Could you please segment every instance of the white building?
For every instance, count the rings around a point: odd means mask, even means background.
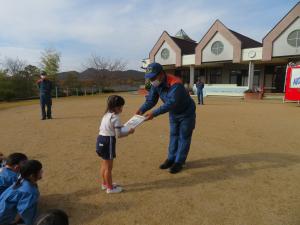
[[[142,61],[144,67],[151,62],[157,62],[163,65],[166,71],[181,77],[184,83],[189,83],[192,87],[198,78],[202,79],[206,84],[206,93],[214,94],[240,95],[247,89],[264,89],[265,92],[283,92],[286,66],[290,62],[300,62],[300,1],[266,34],[261,43],[246,36],[229,29],[221,21],[216,20],[198,43],[190,38],[181,30],[174,36],[170,36],[165,30],[161,35],[149,54],[149,58]]]

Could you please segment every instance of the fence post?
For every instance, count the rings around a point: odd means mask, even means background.
[[[56,85],[56,100],[58,97],[58,87]]]

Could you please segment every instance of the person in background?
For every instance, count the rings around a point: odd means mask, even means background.
[[[198,100],[198,104],[204,105],[203,96],[204,83],[199,77],[196,83],[197,93]]]
[[[47,78],[47,74],[44,70],[40,75],[40,79],[37,82],[40,92],[40,104],[41,108],[42,120],[51,119],[52,119],[52,110],[51,112],[52,104],[52,99],[51,95],[52,87],[52,82],[48,79]],[[46,108],[47,106],[47,110],[46,112]]]
[[[159,97],[164,104],[152,111],[148,112],[145,116],[147,120],[151,120],[156,117],[165,113],[169,112],[170,134],[170,138],[168,156],[164,163],[160,165],[160,169],[166,169],[170,168],[170,173],[174,174],[181,171],[189,152],[193,131],[195,127],[195,121],[196,117],[195,110],[195,104],[179,78],[171,74],[167,74],[159,63],[150,63],[146,70],[145,79],[149,79],[152,85],[146,100],[142,106],[137,110],[136,114],[141,115],[154,107],[158,103]]]
[[[39,216],[34,224],[35,225],[69,225],[68,215],[63,211],[59,209],[52,209],[43,214]]]
[[[27,161],[27,157],[25,154],[21,153],[11,153],[7,158],[5,167],[2,168],[0,172],[0,195],[8,188],[14,183],[17,181],[19,174],[21,166]]]
[[[21,166],[20,172],[20,176],[16,182],[2,193],[0,197],[0,224],[17,224],[22,223],[28,225],[32,225],[36,219],[38,199],[40,194],[38,188],[37,184],[38,180],[42,179],[42,175],[43,171],[42,169],[42,165],[39,161],[35,160],[29,160]]]

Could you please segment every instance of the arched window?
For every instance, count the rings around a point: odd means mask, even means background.
[[[220,41],[216,41],[212,44],[211,48],[211,52],[216,55],[217,55],[221,54],[224,48],[224,46],[222,42]]]
[[[298,29],[299,30],[295,30],[290,33],[287,38],[287,41],[290,46],[298,48],[299,46],[300,48],[300,30]]]
[[[164,48],[161,52],[161,58],[165,60],[169,58],[170,53],[168,49],[166,48]]]

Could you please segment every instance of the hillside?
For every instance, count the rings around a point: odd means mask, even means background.
[[[101,78],[104,79],[114,86],[120,84],[136,83],[140,83],[143,84],[144,82],[144,73],[139,71],[134,70],[120,71],[116,71],[112,72],[106,70],[101,72]],[[88,69],[80,73],[76,71],[71,71],[63,72],[58,74],[58,79],[62,81],[66,80],[69,75],[75,75],[79,80],[80,81],[90,81],[94,80],[98,73],[95,69],[91,68]]]

